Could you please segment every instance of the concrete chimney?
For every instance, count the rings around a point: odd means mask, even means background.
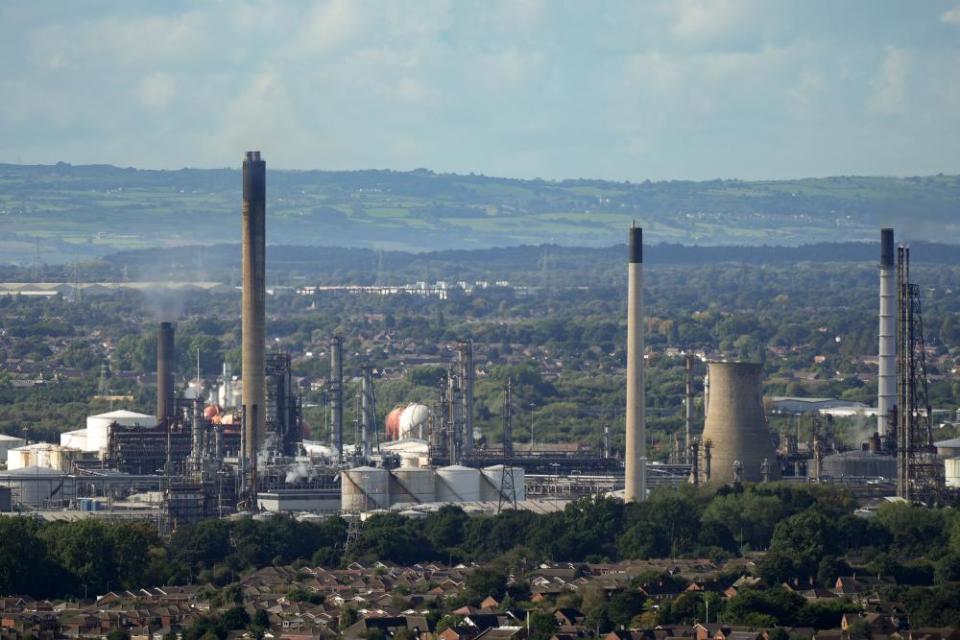
[[[643,501],[646,497],[645,414],[644,339],[642,235],[642,229],[634,226],[629,231],[628,276],[627,357],[625,477],[625,501]]]
[[[755,363],[731,362],[709,362],[708,366],[710,382],[710,401],[705,420],[703,440],[712,444],[712,478],[721,482],[733,482],[739,474],[744,482],[759,482],[763,480],[764,459],[768,461],[767,478],[771,481],[779,480],[781,474],[763,408],[761,380],[762,365]]]
[[[881,232],[879,320],[879,363],[877,411],[877,432],[880,437],[885,437],[889,429],[890,411],[896,400],[896,318],[895,314],[896,300],[894,249],[894,229],[884,227]]]
[[[174,384],[174,376],[173,367],[175,348],[174,338],[175,332],[174,325],[170,322],[161,322],[158,327],[157,346],[157,383],[156,416],[159,423],[175,417]]]
[[[248,467],[250,480],[248,488],[255,493],[257,456],[265,437],[265,216],[266,168],[259,151],[248,151],[243,162],[242,253],[242,402],[244,454]]]

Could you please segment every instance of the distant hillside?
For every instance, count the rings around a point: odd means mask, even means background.
[[[624,261],[627,251],[625,245],[598,248],[549,245],[526,245],[502,248],[419,252],[385,251],[344,247],[272,245],[267,250],[267,272],[270,285],[408,283],[422,280],[477,281],[509,280],[515,283],[539,286],[547,282],[558,285],[595,286],[618,282],[625,277]],[[84,264],[76,271],[72,265],[48,266],[37,271],[31,266],[0,266],[0,281],[68,281],[78,277],[83,281],[148,280],[212,280],[237,285],[240,274],[240,245],[217,244],[208,246],[126,250]],[[834,264],[837,275],[850,270],[876,265],[880,246],[876,243],[820,243],[795,247],[769,246],[689,246],[658,244],[645,247],[645,261],[655,273],[659,267],[695,266],[707,269],[717,265],[744,264],[773,266]],[[960,267],[960,245],[912,242],[912,263],[918,268]]]
[[[327,245],[415,251],[483,248],[545,243],[599,247],[620,243],[631,220],[641,223],[650,242],[710,245],[794,245],[830,241],[873,241],[881,224],[895,224],[903,237],[960,244],[960,176],[941,176],[910,178],[855,177],[753,182],[736,181],[619,183],[590,180],[541,181],[437,174],[424,170],[409,172],[375,171],[268,171],[268,241],[273,244]],[[151,171],[102,166],[73,166],[63,163],[52,166],[0,165],[0,263],[65,262],[126,249],[229,243],[239,241],[240,169]]]

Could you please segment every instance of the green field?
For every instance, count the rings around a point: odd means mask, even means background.
[[[747,182],[740,181],[619,183],[587,180],[549,182],[438,174],[422,170],[406,173],[386,171],[333,172],[271,171],[268,175],[268,241],[274,244],[312,244],[412,250],[465,249],[540,243],[606,247],[623,241],[625,228],[634,220],[644,227],[648,241],[708,245],[757,244],[798,245],[812,242],[874,240],[879,225],[890,224],[909,230],[911,238],[960,243],[960,176],[937,176],[912,178],[856,177]],[[104,166],[58,166],[0,165],[0,230],[4,234],[2,263],[67,262],[125,249],[238,242],[239,238],[240,170],[145,171]]]

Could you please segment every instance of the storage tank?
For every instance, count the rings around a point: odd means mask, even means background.
[[[385,421],[385,427],[386,439],[391,441],[400,439],[400,416],[405,408],[401,406],[397,406],[387,414]]]
[[[31,466],[0,474],[0,486],[10,487],[14,503],[31,507],[54,506],[60,506],[76,498],[76,489],[75,480],[62,471],[35,466]]]
[[[431,410],[426,405],[414,403],[407,406],[400,415],[399,420],[399,430],[400,438],[411,438],[424,439],[427,434],[429,421],[431,414]]]
[[[848,451],[824,456],[822,463],[822,475],[834,478],[855,477],[880,477],[892,479],[896,477],[896,460],[894,456],[878,454],[867,451]],[[813,465],[808,465],[808,476],[813,477]]]
[[[437,502],[475,502],[480,500],[480,473],[478,469],[457,465],[439,468],[436,472],[436,488]]]
[[[0,434],[0,459],[6,459],[8,450],[24,446],[26,443],[25,439],[18,437]]]
[[[949,488],[960,488],[960,457],[956,457],[952,458],[944,459],[945,469],[945,476],[946,486]]]
[[[39,467],[67,472],[72,470],[74,461],[79,460],[82,453],[79,449],[48,443],[36,443],[9,450],[7,456],[7,470],[12,470],[30,467]]]
[[[390,472],[384,469],[365,466],[343,471],[341,475],[341,499],[343,512],[352,513],[389,508],[389,494]]]
[[[480,492],[482,501],[499,501],[502,485],[505,465],[495,465],[482,469]],[[517,501],[525,500],[525,476],[524,469],[520,467],[506,467],[506,472],[512,479]],[[509,501],[511,497],[505,495],[504,499]]]
[[[20,447],[13,449],[8,449],[6,457],[8,470],[12,470],[26,468],[32,466],[32,450],[25,447]]]
[[[403,503],[430,503],[436,501],[436,473],[433,469],[409,467],[401,467],[392,471],[391,477],[390,496],[392,504]]]
[[[124,410],[119,410],[86,417],[87,434],[86,439],[86,451],[105,451],[108,445],[108,431],[111,424],[116,423],[120,425],[149,428],[155,427],[158,423],[155,416]]]
[[[769,470],[768,479],[772,481],[780,479],[780,469],[763,408],[761,380],[762,365],[757,363],[733,362],[708,362],[708,372],[710,383],[710,399],[705,421],[703,440],[712,442],[711,479],[722,483],[732,482],[735,478],[734,464],[738,461],[742,466],[742,479],[746,482],[758,482],[763,480],[762,467],[765,459]]]

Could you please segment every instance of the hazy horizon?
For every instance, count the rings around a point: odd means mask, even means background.
[[[960,4],[955,0],[926,2],[762,2],[758,0],[587,4],[559,2],[384,2],[303,0],[294,2],[175,3],[8,3],[0,8],[0,49],[9,63],[0,85],[0,161],[19,164],[108,164],[149,169],[236,168],[245,149],[261,149],[271,169],[315,170],[416,169],[514,178],[631,180],[791,179],[832,176],[913,176],[960,173],[960,83]]]

